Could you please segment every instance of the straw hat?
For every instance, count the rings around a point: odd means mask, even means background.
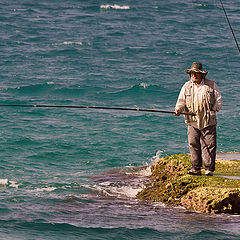
[[[193,62],[191,68],[192,69],[185,69],[185,72],[189,74],[192,72],[195,72],[200,73],[206,76],[208,72],[207,71],[203,71],[202,68],[202,64],[198,62]]]

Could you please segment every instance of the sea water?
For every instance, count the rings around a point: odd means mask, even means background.
[[[36,104],[144,108],[173,111],[181,86],[189,79],[183,70],[189,68],[193,61],[200,61],[208,72],[207,77],[216,81],[222,93],[223,99],[223,108],[218,114],[218,152],[240,151],[239,122],[240,99],[239,90],[239,54],[220,4],[218,0],[172,0],[166,1],[144,0],[101,1],[65,0],[38,1],[26,0],[2,0],[0,7],[1,67],[0,104]],[[171,114],[83,109],[0,107],[1,128],[0,143],[0,239],[183,239],[240,239],[240,217],[236,215],[214,215],[195,213],[182,208],[169,206],[162,203],[152,203],[139,201],[135,196],[149,180],[150,166],[158,157],[179,153],[188,153],[186,130],[183,117],[176,117]],[[240,42],[240,5],[238,1],[231,0],[223,2],[237,37]]]

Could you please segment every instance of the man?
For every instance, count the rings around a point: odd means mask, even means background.
[[[188,140],[191,157],[192,167],[188,172],[189,174],[196,175],[201,175],[202,162],[204,165],[206,175],[212,176],[215,169],[216,149],[217,142],[216,141],[216,127],[217,123],[216,118],[216,112],[220,110],[222,106],[222,98],[219,89],[214,81],[205,78],[208,72],[202,70],[202,64],[198,62],[193,62],[191,69],[186,69],[185,72],[190,75],[190,80],[184,84],[180,92],[175,108],[175,115],[179,116],[181,112],[185,111],[187,113],[192,113],[195,115],[185,115],[185,121],[188,126]]]

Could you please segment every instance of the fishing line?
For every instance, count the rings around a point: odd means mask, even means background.
[[[222,1],[223,0],[219,0],[221,4],[221,6],[223,10],[228,23],[234,39],[239,52],[240,55],[240,48],[238,42],[236,38],[232,27],[228,17]]]
[[[112,110],[131,111],[136,111],[147,112],[160,113],[164,113],[173,114],[176,112],[161,110],[153,109],[149,109],[131,108],[113,107],[108,107],[90,106],[85,106],[67,105],[43,105],[25,104],[27,105],[21,104],[0,104],[0,107],[21,107],[40,108],[65,108],[84,109],[89,109],[108,110]],[[195,114],[193,113],[184,113],[184,112],[180,114],[186,115],[190,115],[195,116]]]
[[[226,32],[228,27],[222,19],[221,18],[221,22],[217,17],[215,21],[214,21],[217,26],[213,28],[216,30],[215,35],[218,36],[222,37],[226,39],[228,39]],[[226,68],[230,74],[230,76],[232,72],[232,68],[230,62],[230,58],[231,52],[230,54],[231,49],[229,48],[224,48],[226,54],[225,56],[222,51],[222,55],[223,53],[222,58],[224,58],[226,63],[227,63]],[[215,16],[219,16],[219,9],[222,11],[220,8],[222,7],[219,4],[219,0],[213,0],[213,6],[217,7],[216,8],[216,12],[213,12],[214,17]],[[224,14],[220,16],[225,19],[225,18]]]

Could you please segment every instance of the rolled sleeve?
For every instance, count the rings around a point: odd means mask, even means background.
[[[178,99],[175,106],[175,110],[179,110],[181,112],[183,111],[186,103],[185,92],[185,85],[184,85],[181,90],[179,94]]]
[[[217,111],[217,112],[221,110],[222,106],[222,97],[219,89],[217,85],[216,84],[215,82],[214,84],[214,89],[215,99],[215,103],[213,107],[212,108],[213,111]]]

